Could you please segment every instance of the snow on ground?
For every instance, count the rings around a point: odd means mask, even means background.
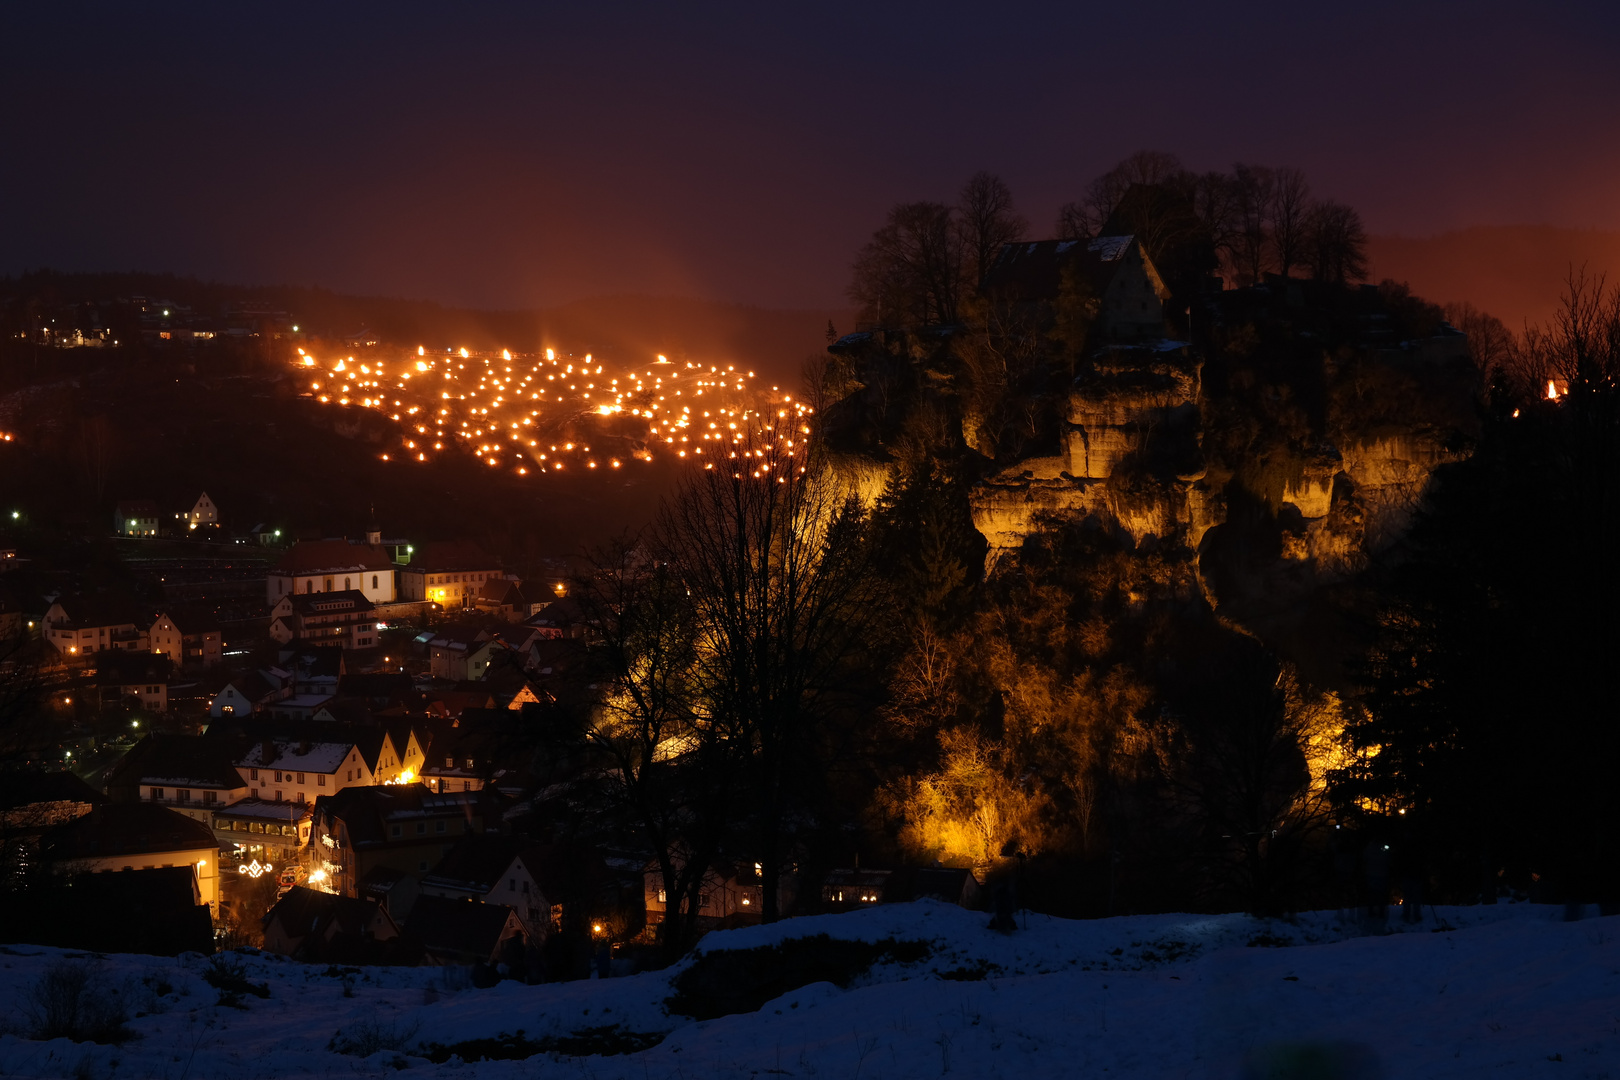
[[[473,990],[460,971],[426,968],[337,970],[268,956],[244,955],[248,976],[270,990],[229,1007],[202,977],[209,960],[121,955],[96,958],[29,945],[0,949],[0,1061],[0,1077],[252,1078],[302,1076],[580,1077],[595,1080],[995,1076],[1264,1077],[1620,1077],[1620,917],[1565,921],[1563,909],[1524,904],[1432,910],[1422,924],[1371,928],[1328,912],[1269,922],[1242,916],[1144,916],[1076,922],[1028,914],[1011,935],[986,930],[987,916],[925,901],[709,935],[699,955],[763,946],[823,933],[837,939],[927,941],[931,954],[921,962],[879,964],[843,990],[823,981],[792,990],[756,1011],[700,1022],[664,1012],[672,980],[693,963],[628,978]],[[98,984],[119,989],[137,1037],[118,1047],[25,1039],[27,996],[43,972],[64,958],[101,965]],[[547,1051],[519,1060],[435,1063],[418,1054],[425,1046],[516,1035],[533,1042],[613,1027],[662,1040],[641,1053],[574,1057]],[[388,1047],[363,1058],[329,1049],[338,1033]]]

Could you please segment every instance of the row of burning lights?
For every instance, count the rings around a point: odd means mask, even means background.
[[[680,459],[708,455],[717,461],[724,450],[733,461],[762,426],[789,457],[802,445],[811,409],[772,386],[769,394],[750,385],[755,373],[717,365],[674,364],[661,354],[653,365],[612,373],[589,353],[578,359],[547,349],[541,354],[475,353],[464,348],[431,354],[419,345],[415,357],[356,360],[352,355],[327,363],[299,348],[299,366],[309,378],[307,393],[320,403],[371,409],[402,427],[398,446],[380,458],[424,463],[458,445],[492,467],[507,466],[518,475],[564,471],[570,466],[621,468],[626,461],[610,454],[592,455],[590,444],[565,437],[555,442],[540,437],[542,429],[565,428],[586,420],[631,419],[647,426],[629,457],[651,462],[656,446]],[[770,463],[756,459],[750,471],[761,476]]]

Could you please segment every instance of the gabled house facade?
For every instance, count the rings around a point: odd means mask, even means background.
[[[248,716],[261,711],[275,702],[291,696],[294,690],[291,673],[276,669],[249,672],[230,681],[216,694],[210,705],[210,715],[215,718]]]
[[[129,702],[140,708],[159,714],[168,712],[168,686],[173,666],[166,656],[143,651],[106,651],[97,656],[96,680],[103,709]]]
[[[541,856],[538,849],[515,837],[496,834],[474,834],[461,837],[445,857],[420,880],[420,894],[508,906],[516,913],[532,940],[542,940],[548,931],[550,905],[539,886],[538,860]]]
[[[265,951],[308,960],[345,958],[359,955],[358,951],[368,944],[389,942],[399,937],[399,927],[385,908],[370,899],[344,896],[296,885],[280,898],[263,919]]]
[[[223,660],[222,634],[217,621],[212,615],[198,611],[177,609],[157,612],[145,632],[148,646],[152,652],[165,654],[177,668],[194,671],[212,668]]]
[[[63,596],[52,603],[45,616],[43,636],[65,662],[85,665],[93,661],[95,654],[107,650],[137,651],[146,647],[133,602],[123,598],[107,596]]]
[[[183,514],[179,515],[188,530],[194,530],[207,526],[216,526],[219,522],[218,509],[208,494],[203,491],[191,509]]]
[[[489,666],[493,643],[488,640],[478,640],[476,634],[448,632],[435,636],[428,644],[431,677],[461,682],[475,681],[483,677]]]
[[[1135,235],[1104,235],[1088,240],[1049,240],[1003,245],[980,287],[980,292],[1017,302],[1051,301],[1070,289],[1080,290],[1097,305],[1097,335],[1105,341],[1136,341],[1162,338],[1166,330],[1164,305],[1171,291]]]

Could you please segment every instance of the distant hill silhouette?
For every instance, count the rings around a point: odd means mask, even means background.
[[[853,311],[813,309],[779,310],[687,297],[626,295],[604,296],[538,310],[482,310],[450,307],[428,300],[343,295],[326,289],[298,286],[241,286],[167,274],[139,273],[68,273],[43,270],[0,280],[0,300],[12,293],[62,302],[105,301],[137,295],[191,305],[200,313],[213,314],[240,302],[266,303],[291,314],[314,336],[334,338],[366,331],[391,344],[537,350],[547,346],[574,353],[589,352],[629,363],[661,353],[673,360],[738,365],[758,372],[772,383],[797,387],[803,360],[824,350],[829,319],[844,331],[853,329]]]
[[[1578,270],[1584,265],[1589,275],[1607,274],[1611,282],[1620,282],[1620,233],[1536,225],[1475,227],[1425,238],[1374,236],[1369,241],[1369,280],[1392,278],[1409,283],[1417,294],[1439,303],[1465,300],[1503,320],[1511,330],[1521,330],[1525,322],[1544,323],[1552,319],[1571,268]]]

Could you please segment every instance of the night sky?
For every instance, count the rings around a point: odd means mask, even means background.
[[[1620,230],[1620,12],[1604,4],[1247,4],[1189,4],[749,5],[343,4],[7,4],[0,16],[0,273],[32,268],[169,270],[246,283],[303,283],[481,306],[543,306],[613,292],[688,295],[774,306],[839,304],[851,255],[896,200],[949,197],[980,167],[1002,173],[1040,234],[1094,175],[1140,147],[1174,150],[1194,169],[1223,168],[1238,160],[1303,166],[1317,193],[1356,204],[1373,232],[1422,235],[1475,224],[1538,223]]]

